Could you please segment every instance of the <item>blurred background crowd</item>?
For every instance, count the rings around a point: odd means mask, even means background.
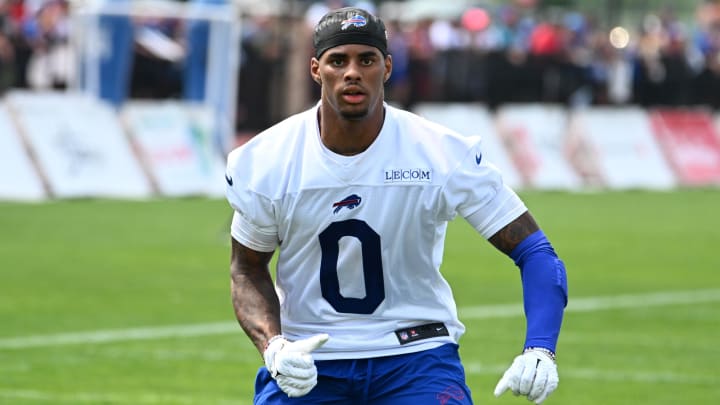
[[[387,86],[387,100],[408,109],[421,102],[481,102],[493,109],[505,103],[520,102],[558,103],[570,107],[587,105],[696,106],[720,110],[720,0],[653,1],[649,0],[496,0],[316,1],[237,0],[242,34],[237,46],[241,48],[238,76],[236,127],[238,132],[255,133],[316,101],[318,89],[308,75],[312,27],[327,9],[349,5],[364,7],[386,19],[395,70]],[[70,0],[0,0],[0,95],[11,88],[58,89],[72,87],[75,74],[72,33],[72,12],[77,3]],[[183,20],[178,18],[136,17],[138,26],[151,29],[173,45],[159,49],[142,45],[144,36],[136,33],[129,93],[132,98],[178,98],[182,92]]]

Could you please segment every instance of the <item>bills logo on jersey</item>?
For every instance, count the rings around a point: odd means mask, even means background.
[[[354,15],[353,17],[346,19],[341,22],[341,30],[345,30],[351,26],[358,27],[362,27],[366,25],[367,21],[365,17],[361,15]]]
[[[334,211],[333,209],[333,214],[337,214],[342,208],[347,208],[350,210],[355,208],[361,204],[362,198],[355,194],[346,197],[340,201],[334,203],[333,205]]]

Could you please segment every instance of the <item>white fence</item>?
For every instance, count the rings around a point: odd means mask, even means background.
[[[94,98],[68,93],[11,92],[0,103],[0,200],[41,201],[46,199],[90,197],[144,199],[158,196],[169,197],[200,196],[219,197],[223,195],[225,151],[219,151],[211,136],[215,124],[215,115],[207,106],[178,101],[128,102],[119,111]],[[557,106],[537,104],[505,106],[493,113],[480,104],[423,104],[416,107],[416,112],[461,133],[483,136],[487,157],[505,173],[508,184],[519,190],[527,189],[580,191],[604,189],[670,189],[678,187],[711,187],[720,185],[720,117],[703,110],[644,110],[637,108],[590,108],[573,111]]]
[[[94,197],[140,199],[158,196],[221,196],[223,192],[224,154],[216,148],[212,135],[213,115],[206,106],[179,102],[144,103],[140,102],[129,102],[119,111],[95,98],[73,93],[13,92],[6,96],[0,110],[0,130],[0,166],[2,174],[0,186],[0,200],[41,200],[47,198],[77,198]]]

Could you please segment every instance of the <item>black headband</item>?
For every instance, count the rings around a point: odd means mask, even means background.
[[[359,44],[373,46],[380,50],[383,55],[387,57],[387,35],[385,25],[381,19],[360,8],[347,7],[331,11],[323,16],[316,26],[314,31],[313,42],[315,49],[315,55],[318,59],[327,49],[346,44]]]

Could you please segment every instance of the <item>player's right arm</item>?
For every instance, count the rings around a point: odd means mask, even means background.
[[[275,202],[268,195],[268,190],[272,195],[274,188],[273,173],[255,169],[258,159],[267,159],[263,145],[251,142],[234,150],[229,156],[225,179],[227,183],[226,193],[228,201],[234,210],[233,220],[231,226],[231,290],[232,302],[236,317],[240,325],[262,356],[267,370],[274,379],[281,390],[291,397],[305,396],[317,384],[317,371],[311,352],[326,342],[328,334],[320,334],[290,342],[282,334],[279,300],[269,266],[274,252],[279,245]]]
[[[273,252],[261,252],[248,248],[231,237],[231,289],[232,301],[236,317],[239,323],[260,353],[263,353],[270,339],[281,334],[279,300],[275,290],[269,267]]]
[[[247,247],[232,238],[231,259],[231,289],[233,305],[238,322],[262,355],[267,369],[278,385],[289,397],[298,397],[307,395],[317,383],[317,369],[310,353],[325,343],[328,338],[328,334],[320,334],[292,342],[285,339],[281,334],[279,301],[269,269],[269,265],[273,252],[260,252]]]

